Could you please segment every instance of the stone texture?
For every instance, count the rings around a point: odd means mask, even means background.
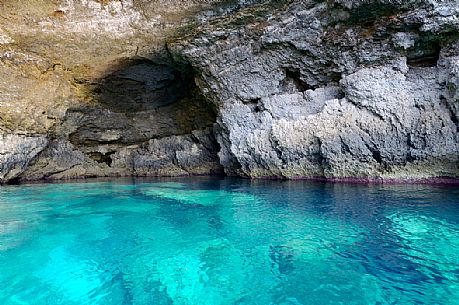
[[[217,152],[211,129],[203,131],[195,131],[191,135],[179,136],[174,136],[151,140],[139,150],[131,151],[126,155],[122,152],[114,157],[114,163],[127,164],[131,164],[135,176],[171,176],[217,174],[221,174],[222,170],[217,157]]]
[[[446,90],[444,98],[445,105],[447,109],[450,113],[451,119],[456,125],[458,128],[459,116],[459,57],[453,57],[448,60],[447,64],[447,68],[446,70],[448,74],[446,82]]]
[[[175,43],[173,50],[187,59],[200,73],[199,85],[208,98],[216,103],[220,110],[217,120],[217,138],[221,147],[220,158],[227,174],[251,177],[275,177],[286,178],[315,177],[333,179],[353,178],[371,180],[423,179],[434,177],[459,177],[456,65],[457,61],[457,1],[446,1],[441,4],[424,1],[403,2],[365,1],[348,1],[326,2],[298,1],[286,6],[265,18],[261,17],[270,6],[251,7],[233,16],[232,20],[224,19],[209,26],[202,26],[197,36]]]
[[[0,2],[0,133],[8,135],[22,134],[26,138],[18,138],[16,147],[10,140],[0,148],[5,154],[0,164],[2,168],[1,183],[16,178],[20,180],[37,179],[55,179],[100,176],[141,175],[211,174],[221,171],[215,151],[219,148],[215,141],[208,145],[208,128],[215,122],[216,108],[203,99],[193,80],[193,72],[187,64],[175,64],[164,44],[179,28],[205,19],[212,15],[225,14],[237,7],[237,3],[221,5],[216,1],[146,1],[40,0],[24,1],[8,0]],[[168,144],[169,149],[179,149],[183,156],[177,157],[171,151],[162,157],[164,163],[171,162],[170,171],[164,166],[139,166],[139,170],[127,164],[133,160],[153,160],[159,145],[147,149],[149,141]],[[31,144],[19,144],[26,139],[35,139],[36,134],[48,144],[42,153]],[[193,134],[201,134],[205,132],[206,136],[198,137]],[[200,157],[203,164],[197,165]],[[210,150],[214,155],[208,156]],[[130,157],[121,158],[123,154]]]
[[[175,176],[221,174],[223,170],[219,164],[217,157],[217,153],[211,129],[196,131],[189,135],[164,137],[159,139],[152,139],[144,143],[124,146],[112,151],[105,151],[101,149],[86,154],[65,139],[52,141],[41,154],[39,159],[26,169],[22,175],[28,179],[66,179],[88,177],[121,176]]]
[[[80,177],[137,175],[144,176],[206,174],[224,173],[246,177],[360,179],[366,180],[421,179],[436,177],[459,177],[459,124],[459,4],[456,0],[436,1],[429,0],[395,1],[378,0],[292,1],[237,0],[232,1],[64,0],[8,0],[0,2],[0,131],[2,135],[0,181],[38,179],[62,179]]]
[[[29,136],[9,134],[5,135],[0,135],[0,183],[15,179],[26,169],[29,164],[47,145],[47,139],[43,136]]]

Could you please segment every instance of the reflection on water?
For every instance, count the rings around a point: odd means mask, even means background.
[[[309,183],[298,181],[256,181],[229,179],[194,178],[169,180],[148,180],[13,186],[0,187],[0,304],[146,304],[404,304],[459,304],[459,189],[455,187],[425,186],[371,186]]]

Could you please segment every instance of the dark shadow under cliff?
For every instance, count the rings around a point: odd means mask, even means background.
[[[162,58],[148,58],[134,57],[132,58],[123,58],[114,63],[102,78],[94,79],[76,79],[75,82],[80,86],[84,86],[91,101],[85,105],[79,105],[68,110],[66,119],[69,124],[77,129],[70,134],[71,143],[78,145],[105,144],[114,142],[128,144],[141,142],[154,138],[185,134],[211,126],[216,121],[216,109],[204,99],[194,82],[194,74],[191,67],[164,61]],[[108,131],[118,131],[119,137],[110,137],[103,134]]]
[[[190,96],[194,86],[192,70],[186,66],[176,67],[162,63],[156,63],[150,59],[138,57],[120,59],[113,69],[103,78],[98,81],[97,86],[93,89],[96,99],[104,106],[118,112],[134,112],[145,111],[161,107],[170,105]]]
[[[204,131],[209,132],[216,120],[216,110],[213,104],[207,102],[194,82],[194,71],[188,64],[177,63],[166,57],[158,55],[148,58],[142,57],[122,58],[112,63],[102,77],[96,78],[75,78],[75,85],[86,101],[68,109],[65,119],[59,133],[68,139],[73,146],[84,153],[86,157],[98,163],[113,167],[114,154],[131,149],[147,149],[151,140],[157,140],[175,136],[184,136],[184,139],[194,139],[198,145],[204,145],[218,165],[219,146],[211,134],[205,141],[194,136],[195,132]],[[170,154],[176,148],[168,147],[161,148],[164,154]]]

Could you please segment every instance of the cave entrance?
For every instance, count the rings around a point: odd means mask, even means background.
[[[188,65],[165,60],[136,57],[132,58],[122,58],[111,64],[109,69],[102,78],[82,80],[81,85],[86,87],[92,102],[88,104],[81,104],[72,108],[67,111],[65,126],[72,131],[68,136],[69,141],[89,158],[97,162],[113,166],[111,154],[115,153],[126,147],[144,147],[150,140],[173,136],[189,135],[196,131],[211,128],[216,121],[216,107],[205,99],[200,90],[195,83],[195,75],[193,69]],[[217,142],[211,144],[217,146]]]
[[[107,75],[98,81],[96,86],[93,90],[94,95],[98,102],[108,108],[118,112],[131,112],[146,111],[175,103],[189,96],[194,87],[193,73],[191,68],[185,65],[181,66],[176,66],[168,64],[160,63],[144,58],[123,58],[118,61]]]

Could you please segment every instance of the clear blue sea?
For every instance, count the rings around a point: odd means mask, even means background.
[[[199,178],[131,180],[122,179],[97,182],[0,186],[0,304],[68,305],[85,304],[95,305],[206,304],[267,304],[315,305],[330,304],[411,304],[448,305],[459,304],[459,187],[416,185],[357,185],[315,183],[300,181],[255,181],[236,179]]]

